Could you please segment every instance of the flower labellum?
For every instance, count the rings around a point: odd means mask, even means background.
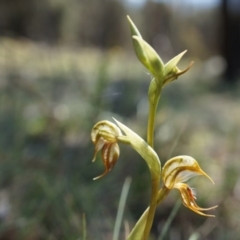
[[[92,161],[94,162],[96,158],[98,151],[100,151],[101,149],[102,160],[105,166],[105,172],[99,176],[94,178],[94,180],[98,179],[102,177],[110,171],[114,166],[120,154],[120,150],[118,145],[117,142],[117,137],[122,136],[122,134],[119,128],[114,124],[109,121],[101,121],[94,125],[94,126],[91,133],[91,138],[92,140],[95,145],[94,157]]]
[[[162,175],[164,184],[169,190],[174,188],[179,190],[181,195],[182,201],[185,206],[195,212],[201,215],[210,217],[214,217],[214,215],[209,215],[201,212],[206,211],[216,208],[218,206],[214,206],[210,208],[203,208],[199,207],[195,201],[196,197],[196,194],[194,190],[188,186],[185,182],[191,178],[198,175],[204,175],[214,183],[212,179],[202,170],[196,160],[189,156],[179,156],[171,159],[166,162],[163,168]]]

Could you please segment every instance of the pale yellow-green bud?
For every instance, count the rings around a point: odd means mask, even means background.
[[[155,51],[148,43],[144,41],[139,31],[135,25],[132,21],[128,15],[127,17],[130,27],[133,43],[134,49],[137,56],[140,61],[147,69],[153,76],[158,76],[160,79],[163,75],[163,68],[164,66],[162,61],[158,54]]]
[[[139,60],[147,69],[152,75],[154,78],[154,80],[157,84],[159,89],[158,94],[160,94],[162,87],[163,87],[168,83],[173,81],[179,77],[181,75],[190,69],[194,62],[190,62],[189,66],[184,70],[180,70],[177,66],[178,63],[186,52],[186,50],[176,56],[164,65],[164,64],[161,58],[156,52],[142,37],[139,31],[128,15],[127,17],[130,27],[133,43],[134,49],[137,56]],[[152,91],[152,89],[151,88],[150,92],[153,92],[154,95],[156,91]]]
[[[164,67],[163,63],[161,59],[154,49],[145,41],[141,38],[137,36],[133,36],[134,44],[134,46],[137,42],[137,46],[140,46],[141,50],[144,54],[145,55],[138,55],[139,60],[141,61],[143,65],[147,68],[150,73],[158,79],[161,79],[164,74]]]

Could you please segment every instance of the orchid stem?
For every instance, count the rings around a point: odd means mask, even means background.
[[[155,101],[151,101],[151,97],[150,95],[149,98],[149,110],[148,123],[147,138],[147,142],[153,149],[154,147],[154,134],[155,120],[157,108],[160,97],[161,90],[155,88],[155,91],[154,98],[152,98]],[[151,229],[156,209],[157,205],[157,201],[158,189],[160,182],[152,181],[151,192],[151,196],[148,214],[147,217],[147,221],[145,226],[143,240],[147,240]]]
[[[146,226],[148,215],[149,215],[150,207],[148,207],[144,212],[134,227],[132,231],[127,239],[130,240],[130,239],[137,240],[141,239],[142,235],[143,237],[144,230],[144,226]],[[168,194],[170,190],[165,187],[163,187],[158,191],[157,196],[157,200],[156,202],[158,206],[162,201]]]
[[[151,230],[152,225],[156,209],[157,205],[156,197],[158,192],[159,182],[157,178],[157,181],[152,181],[151,192],[151,198],[150,202],[148,215],[147,217],[147,221],[145,226],[143,240],[147,240],[150,232]]]
[[[154,130],[155,122],[156,110],[157,108],[158,102],[153,104],[151,103],[149,104],[149,108],[148,125],[147,138],[147,142],[153,149],[154,147]]]

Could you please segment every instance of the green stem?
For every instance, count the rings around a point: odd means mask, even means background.
[[[132,231],[128,237],[127,239],[130,240],[137,240],[141,239],[144,233],[144,226],[146,226],[147,221],[150,209],[150,207],[148,207],[142,215],[141,217],[135,225]],[[157,198],[157,205],[159,205],[168,194],[170,190],[168,189],[164,186],[158,191]]]
[[[115,120],[118,125],[121,129],[126,135],[124,136],[120,136],[118,137],[118,141],[129,144],[139,153],[146,162],[149,168],[149,170],[151,174],[151,186],[152,188],[150,204],[148,216],[146,223],[143,227],[143,231],[145,228],[144,234],[137,238],[128,238],[128,240],[146,240],[148,237],[152,224],[155,213],[155,211],[157,203],[157,198],[160,181],[161,167],[161,165],[158,157],[156,153],[146,142],[130,129],[116,120]]]
[[[153,149],[154,147],[154,134],[155,120],[158,103],[160,98],[161,88],[154,79],[153,79],[150,85],[148,94],[149,100],[149,108],[148,123],[147,138],[147,142]],[[149,209],[147,217],[147,221],[145,226],[143,240],[147,240],[151,229],[156,209],[157,203],[157,198],[159,182],[157,183],[154,181],[152,181],[151,192],[151,196]]]
[[[152,226],[153,220],[154,218],[157,205],[157,196],[159,185],[159,179],[155,180],[152,180],[151,193],[151,197],[149,209],[147,217],[147,220],[144,231],[143,240],[147,240]]]
[[[153,149],[154,147],[154,131],[155,121],[156,111],[158,103],[158,102],[156,103],[149,103],[149,108],[148,125],[147,138],[147,142]]]
[[[148,92],[149,106],[148,124],[147,135],[147,142],[153,149],[154,147],[154,133],[155,119],[157,108],[161,93],[162,87],[163,86],[159,85],[158,81],[155,80],[155,78],[153,78],[150,84]]]

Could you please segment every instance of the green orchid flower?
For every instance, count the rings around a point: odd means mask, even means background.
[[[178,189],[180,192],[183,204],[188,208],[197,213],[201,215],[210,217],[214,217],[214,215],[209,215],[201,212],[211,210],[216,208],[218,206],[214,206],[209,208],[202,208],[197,205],[195,201],[196,199],[196,193],[194,189],[188,186],[185,182],[191,178],[198,175],[202,175],[206,177],[213,183],[214,183],[212,179],[201,169],[197,161],[193,158],[189,156],[177,156],[167,161],[164,166],[162,172],[162,178],[165,186],[169,189]]]

